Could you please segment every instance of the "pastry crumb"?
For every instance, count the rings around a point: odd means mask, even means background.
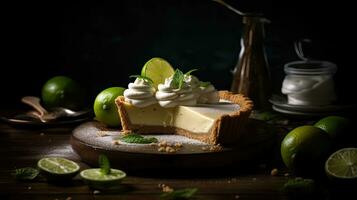
[[[208,151],[209,149],[209,148],[205,146],[203,147],[202,148],[203,151]]]
[[[66,200],[72,200],[72,196],[71,198],[70,196],[65,199]]]
[[[234,197],[235,199],[239,199],[241,197],[239,195],[235,195]]]
[[[114,140],[113,143],[115,145],[120,145],[120,141],[118,140]]]
[[[159,147],[158,150],[159,152],[163,152],[167,149],[164,147]]]
[[[108,133],[105,131],[97,131],[96,134],[99,138],[100,137],[108,136]]]
[[[173,144],[166,142],[168,141],[162,140],[164,141],[160,141],[157,145],[158,147],[158,151],[161,152],[174,153],[180,150],[183,146],[183,144],[178,142],[178,143]]]
[[[166,147],[168,145],[167,141],[163,140],[164,141],[160,141],[158,145],[160,147]]]
[[[202,150],[206,151],[210,151],[214,152],[221,151],[223,149],[221,145],[219,144],[215,145],[214,145],[207,147],[202,147]]]
[[[287,177],[291,175],[289,173],[285,173],[284,176]]]
[[[94,190],[93,193],[94,195],[99,194],[100,194],[100,191],[98,190]]]
[[[177,142],[177,144],[176,142],[174,146],[176,147],[180,147],[178,148],[183,147],[183,144],[179,142]]]
[[[167,185],[163,184],[159,184],[158,186],[160,186],[158,187],[162,189],[162,192],[173,192],[174,190],[174,189]]]

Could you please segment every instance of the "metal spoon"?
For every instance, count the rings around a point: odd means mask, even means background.
[[[57,107],[50,110],[52,111],[48,111],[43,107],[42,107],[40,103],[40,99],[38,97],[30,96],[25,96],[20,100],[24,103],[32,107],[37,111],[35,112],[31,112],[31,116],[33,116],[40,119],[42,122],[46,122],[54,120],[61,117],[75,117],[88,113],[88,110],[78,111],[74,111],[67,108],[59,107]]]

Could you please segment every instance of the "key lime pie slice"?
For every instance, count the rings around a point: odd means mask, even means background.
[[[222,144],[222,145],[235,143],[240,137],[244,131],[242,131],[253,107],[253,102],[241,94],[233,94],[227,91],[217,91],[211,83],[199,81],[197,77],[191,75],[192,70],[184,75],[178,68],[171,76],[165,79],[164,83],[159,83],[156,89],[154,85],[149,77],[141,76],[136,76],[136,80],[128,85],[128,89],[124,91],[124,96],[119,96],[116,100],[122,126],[124,132],[133,132],[143,134],[176,134],[199,140],[211,144]]]

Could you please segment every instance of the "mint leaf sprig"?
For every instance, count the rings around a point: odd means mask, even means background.
[[[158,139],[154,137],[145,137],[141,135],[134,133],[130,133],[132,134],[125,135],[119,139],[127,143],[131,143],[144,144],[157,143],[158,141]]]
[[[151,84],[155,83],[153,81],[153,80],[148,77],[141,75],[132,75],[128,77],[131,78],[137,78],[142,79],[150,83]]]
[[[197,69],[193,69],[189,71],[184,74],[181,70],[177,69],[176,69],[174,74],[173,77],[173,87],[176,89],[181,89],[183,85],[184,79],[185,76],[189,76],[192,72],[197,71]]]
[[[174,88],[181,89],[183,84],[184,79],[184,75],[182,71],[178,69],[176,69],[174,74],[173,77],[172,83]]]
[[[15,169],[13,174],[12,174],[16,179],[21,180],[32,180],[36,178],[39,174],[39,170],[35,168],[30,167],[27,167],[23,168]]]
[[[177,190],[170,192],[166,192],[161,195],[160,198],[164,200],[171,200],[184,199],[188,199],[192,197],[198,190],[197,188],[186,188],[184,189]]]
[[[194,69],[190,70],[183,75],[187,76],[191,75],[192,72],[198,71],[198,69]]]
[[[100,155],[99,156],[98,161],[101,171],[102,174],[106,175],[111,173],[111,168],[110,163],[108,157],[103,154],[102,154]]]

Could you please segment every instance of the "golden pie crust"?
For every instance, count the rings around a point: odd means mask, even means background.
[[[239,139],[244,133],[244,127],[253,108],[253,102],[247,97],[243,95],[239,94],[234,94],[228,91],[219,91],[220,100],[221,99],[227,100],[239,105],[241,107],[239,109],[231,114],[225,114],[215,120],[214,124],[208,134],[196,134],[186,130],[179,128],[175,127],[163,126],[147,126],[133,125],[130,121],[124,105],[125,101],[124,97],[120,96],[115,100],[121,120],[122,130],[129,133],[132,132],[143,134],[155,133],[156,134],[176,134],[185,136],[190,138],[199,140],[209,144],[218,144],[225,145],[232,144],[236,143]]]

